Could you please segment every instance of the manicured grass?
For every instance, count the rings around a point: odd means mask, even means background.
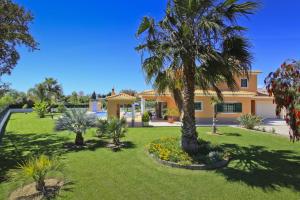
[[[180,136],[180,128],[132,128],[122,141],[127,141],[128,147],[119,152],[113,152],[105,147],[105,141],[94,137],[94,130],[90,130],[84,138],[95,144],[90,149],[78,151],[69,151],[61,144],[74,141],[74,135],[66,132],[54,133],[53,128],[54,121],[50,118],[40,119],[34,114],[13,114],[8,124],[7,129],[0,148],[0,199],[6,199],[10,192],[21,184],[6,178],[10,171],[23,159],[29,154],[45,153],[50,154],[60,154],[63,161],[66,165],[64,175],[69,183],[61,193],[58,199],[87,200],[106,199],[203,199],[207,200],[224,199],[232,200],[236,199],[251,200],[256,199],[273,200],[281,199],[300,200],[300,144],[290,143],[287,138],[227,127],[220,128],[221,135],[209,135],[210,128],[198,128],[199,135],[204,139],[222,145],[233,152],[235,160],[225,169],[210,171],[192,171],[181,169],[175,169],[160,165],[145,154],[145,145],[158,138],[170,136]]]

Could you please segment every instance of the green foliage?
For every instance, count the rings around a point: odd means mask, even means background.
[[[175,116],[179,116],[180,114],[178,110],[179,109],[174,108],[171,108],[167,109],[167,115],[169,116],[173,116],[171,117]]]
[[[275,72],[271,72],[265,80],[266,88],[270,96],[274,96],[274,101],[276,104],[276,114],[280,115],[282,109],[285,109],[286,113],[285,119],[287,124],[289,125],[291,129],[290,138],[293,142],[294,140],[300,141],[300,107],[299,109],[300,101],[300,61],[291,60],[283,63]]]
[[[0,22],[0,47],[1,51],[0,56],[0,72],[1,70],[0,77],[4,74],[10,74],[12,69],[16,66],[18,61],[20,57],[17,47],[19,47],[19,45],[23,45],[31,50],[37,50],[37,43],[31,35],[29,31],[29,25],[32,21],[33,17],[30,12],[26,11],[24,7],[18,5],[10,0],[2,0],[0,3],[0,17],[1,21]]]
[[[152,83],[159,93],[164,93],[167,89],[171,92],[179,111],[184,111],[182,130],[183,135],[182,140],[186,140],[182,146],[187,152],[192,153],[196,152],[197,148],[196,124],[194,119],[195,111],[193,104],[194,100],[194,92],[196,88],[206,91],[213,89],[217,94],[218,98],[222,99],[222,94],[218,84],[222,82],[226,83],[231,90],[237,89],[237,85],[235,77],[238,74],[247,74],[251,68],[251,63],[252,57],[249,50],[250,45],[242,31],[247,28],[239,26],[240,16],[247,16],[253,13],[256,9],[258,5],[255,1],[242,2],[226,0],[221,1],[201,0],[169,0],[162,19],[158,21],[151,17],[144,17],[137,31],[137,36],[141,37],[141,44],[135,48],[142,54],[142,67],[145,73],[147,83]]]
[[[63,167],[63,166],[59,161],[57,158],[51,158],[47,156],[43,155],[38,156],[40,157],[33,157],[24,162],[18,165],[21,172],[21,175],[25,177],[26,178],[31,178],[35,181],[36,185],[36,189],[39,191],[44,191],[45,185],[45,180],[47,176],[50,172],[54,172],[61,171]],[[16,175],[20,177],[20,174]]]
[[[86,110],[80,109],[70,109],[65,111],[61,117],[56,121],[56,124],[55,129],[58,131],[67,130],[72,132],[76,134],[75,144],[78,145],[82,145],[84,144],[84,140],[82,134],[83,134],[87,131],[86,130],[94,126],[96,121],[96,119],[94,115],[88,115],[86,114]]]
[[[250,114],[244,114],[246,115],[242,115],[238,120],[240,123],[240,125],[248,129],[254,129],[255,126],[257,126],[261,125],[262,121],[262,118],[261,117]]]
[[[43,102],[38,102],[34,104],[33,110],[37,113],[40,118],[44,118],[46,113],[48,112],[48,110],[49,106],[47,102],[41,101]]]
[[[150,117],[148,112],[145,112],[142,117],[142,122],[149,122],[150,121]]]
[[[59,113],[63,113],[67,110],[66,109],[65,105],[61,103],[62,104],[58,104],[57,108],[57,112]]]
[[[120,93],[124,93],[132,96],[134,96],[138,93],[134,90],[130,89],[124,89],[120,91]]]
[[[120,138],[125,136],[125,134],[127,131],[127,122],[125,118],[120,119],[116,118],[112,118],[104,122],[103,120],[98,123],[98,128],[97,132],[102,135],[104,135],[110,138],[112,138],[113,142],[113,144],[117,147],[119,147],[121,145]]]
[[[8,106],[14,103],[15,102],[15,98],[14,100],[13,97],[9,95],[4,95],[4,96],[0,98],[0,106],[1,108],[7,106]]]
[[[94,142],[98,145],[88,150],[70,151],[62,146],[73,139],[74,135],[67,132],[53,133],[53,120],[50,118],[39,120],[33,112],[26,115],[19,113],[13,113],[5,131],[10,134],[4,134],[0,148],[0,161],[2,182],[0,180],[0,200],[9,199],[10,192],[22,183],[15,180],[4,178],[9,174],[8,170],[15,168],[15,164],[22,161],[27,154],[62,152],[64,156],[62,162],[66,164],[63,176],[75,181],[75,185],[66,184],[60,192],[58,199],[79,199],[98,200],[100,195],[94,192],[100,188],[107,191],[113,188],[113,192],[102,192],[101,199],[124,199],[124,192],[127,199],[175,199],[189,200],[196,199],[214,200],[219,199],[225,200],[258,199],[270,200],[285,199],[299,199],[299,192],[294,188],[298,188],[300,181],[299,173],[300,165],[300,143],[290,144],[285,137],[267,134],[226,126],[218,128],[222,135],[215,136],[207,133],[211,131],[211,127],[199,127],[198,130],[204,140],[219,144],[232,151],[234,160],[230,162],[229,166],[219,170],[197,171],[174,169],[162,166],[147,157],[144,146],[161,137],[180,137],[181,133],[179,127],[160,127],[152,129],[146,128],[129,128],[124,140],[132,142],[133,146],[117,154],[102,148],[105,138],[101,141],[94,137],[94,131],[87,131],[85,138]],[[88,186],[83,189],[77,189],[79,185]],[[186,183],[190,186],[182,189],[182,185]],[[54,173],[53,177],[61,177]]]
[[[192,158],[185,152],[181,149],[179,144],[180,142],[178,138],[161,138],[150,143],[147,147],[148,150],[150,154],[152,154],[158,158],[162,160],[174,162],[181,164],[186,165],[192,164]]]

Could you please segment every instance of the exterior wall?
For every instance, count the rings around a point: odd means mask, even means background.
[[[224,97],[224,103],[242,103],[242,113],[218,113],[217,118],[220,119],[230,119],[228,120],[236,119],[242,115],[243,114],[251,113],[251,98],[249,97]],[[203,119],[207,119],[205,120],[212,119],[213,117],[213,115],[214,111],[213,106],[211,103],[211,97],[207,96],[199,97],[195,97],[195,101],[200,101],[202,102],[203,110],[201,111],[195,111],[195,116],[197,120],[197,122],[200,118]]]
[[[107,114],[108,118],[118,117],[118,110],[119,108],[117,102],[111,102],[107,103]]]
[[[251,113],[251,102],[252,98],[250,97],[224,97],[224,103],[242,103],[242,113],[220,113],[218,114],[218,118],[231,120],[235,119],[235,120],[243,114]],[[199,119],[208,120],[212,119],[214,110],[213,111],[213,106],[211,103],[211,97],[209,96],[196,96],[194,101],[201,101],[202,103],[203,110],[201,111],[195,111],[195,116],[198,122]],[[177,109],[177,107],[173,98],[169,96],[164,96],[162,97],[157,97],[156,100],[162,102],[166,102],[168,107],[168,109]],[[144,97],[144,98],[149,100],[151,98]]]
[[[257,74],[250,74],[249,77],[248,83],[248,87],[246,88],[242,88],[241,85],[241,79],[247,78],[246,76],[236,77],[235,78],[236,84],[237,82],[238,90],[241,91],[256,92],[257,90]],[[223,83],[218,86],[222,91],[230,91],[230,89],[228,88],[226,83]]]

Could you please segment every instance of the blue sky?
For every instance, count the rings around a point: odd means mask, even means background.
[[[134,49],[138,42],[134,35],[143,16],[148,15],[153,16],[158,19],[162,16],[167,0],[118,0],[110,1],[88,0],[45,0],[41,1],[15,0],[30,10],[36,18],[31,26],[32,33],[40,45],[40,50],[32,53],[23,48],[21,50],[21,59],[11,75],[3,77],[3,80],[11,83],[11,87],[21,91],[26,91],[35,84],[42,81],[46,77],[54,77],[62,84],[65,93],[69,94],[73,91],[83,91],[91,94],[94,90],[99,93],[107,93],[113,86],[118,90],[130,88],[139,91],[151,88],[151,85],[146,85],[143,73],[141,69],[141,57]],[[269,72],[277,68],[284,60],[289,58],[300,59],[300,1],[294,0],[275,1],[271,0],[261,0],[262,5],[259,11],[248,19],[242,20],[242,24],[249,28],[247,35],[253,45],[252,50],[254,56],[253,69],[258,69],[264,72],[259,79],[259,85],[263,86],[263,79]]]

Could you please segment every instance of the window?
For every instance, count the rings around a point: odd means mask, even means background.
[[[241,87],[243,88],[247,88],[248,86],[248,79],[241,79]]]
[[[217,112],[222,113],[241,113],[242,111],[242,103],[223,103],[221,104],[217,104]]]
[[[198,101],[196,102],[195,103],[195,110],[198,111],[202,111],[203,109],[203,107],[202,102]]]

